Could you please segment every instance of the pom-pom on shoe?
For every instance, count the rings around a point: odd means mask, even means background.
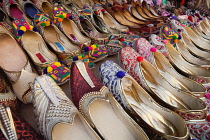
[[[153,99],[135,80],[118,65],[112,61],[108,60],[101,64],[99,69],[102,83],[108,87],[115,98],[124,108],[138,123],[148,134],[151,139],[189,139],[189,134],[182,118],[175,113],[161,106],[155,101]]]
[[[78,62],[73,63],[71,69],[72,74],[71,76],[71,80],[70,84],[71,88],[72,99],[74,103],[79,109],[80,111],[85,117],[91,125],[100,135],[104,139],[137,139],[141,138],[142,139],[147,140],[148,138],[144,131],[130,118],[119,104],[109,92],[107,87],[103,86],[100,82],[94,75],[92,71],[81,61],[76,61]],[[102,117],[103,113],[105,113],[107,117]],[[115,129],[109,129],[113,127]]]

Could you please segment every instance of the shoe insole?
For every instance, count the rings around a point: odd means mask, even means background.
[[[131,26],[138,26],[139,28],[139,25],[130,21],[125,18],[123,14],[119,11],[115,11],[117,12],[114,12],[115,19],[120,23],[124,25]]]
[[[135,7],[132,7],[131,10],[133,16],[140,20],[146,21],[148,20],[144,18],[140,15],[139,14],[136,10]]]
[[[159,59],[155,57],[155,62],[158,68],[161,72],[160,72],[168,82],[169,82],[176,87],[180,89],[187,90],[185,91],[190,91],[190,90],[183,82],[179,80],[175,77],[174,76],[174,75],[169,74],[173,72],[172,71],[170,67],[171,66],[166,66],[166,65],[161,63],[161,58],[159,61]]]
[[[125,85],[122,85],[123,89],[124,88],[126,87],[126,90],[125,88],[124,91],[127,99],[129,103],[136,112],[140,117],[142,119],[148,124],[155,129],[159,131],[168,135],[178,136],[178,131],[173,124],[166,119],[163,115],[159,114],[159,113],[148,106],[143,102],[137,93],[137,92],[134,86],[127,87],[126,86],[126,83],[124,83]]]
[[[112,19],[110,19],[108,14],[104,13],[103,16],[105,22],[112,28],[116,28],[116,25],[110,20]]]
[[[198,76],[206,77],[210,77],[210,72],[204,68],[198,67],[194,65],[190,64],[186,61],[184,60],[180,54],[174,47],[175,46],[171,46],[171,44],[166,44],[168,50],[171,57],[171,59],[174,65],[176,65],[176,67],[180,69],[180,70],[193,75]]]
[[[48,48],[47,47],[45,43],[42,39],[42,37],[38,34],[34,32],[30,31],[26,31],[22,36],[22,41],[24,48],[29,55],[32,59],[34,61],[39,64],[46,64],[54,62],[56,60],[56,56],[52,54]]]
[[[203,51],[197,48],[188,37],[184,34],[182,34],[182,38],[184,43],[188,48],[194,55],[202,57],[206,59],[210,59],[210,53],[209,53],[205,51]]]
[[[43,12],[48,14],[50,17],[52,14],[53,9],[52,8],[49,4],[50,3],[44,2],[43,1],[42,6]]]
[[[126,10],[124,11],[123,12],[123,13],[126,19],[132,22],[139,24],[145,24],[145,22],[137,20],[138,19],[133,18],[131,14]]]
[[[18,19],[24,19],[23,14],[23,12],[18,8],[16,4],[12,4],[11,6],[10,4],[10,13],[13,18]]]
[[[23,51],[15,40],[10,36],[6,34],[2,33],[0,33],[0,52],[0,67],[8,71],[18,71],[22,70],[22,68],[26,65],[27,61],[27,59]]]
[[[185,48],[183,43],[180,41],[178,41],[176,47],[177,45],[177,47],[179,51],[183,57],[184,59],[193,64],[200,65],[200,66],[205,65],[210,65],[210,63],[209,63],[206,61],[198,58],[194,56]]]
[[[142,71],[146,81],[147,81],[148,86],[157,94],[157,96],[165,102],[179,109],[190,109],[190,107],[189,107],[180,99],[171,93],[173,91],[169,91],[163,87],[164,86],[160,85],[162,84],[164,84],[159,81],[157,82],[152,76],[151,73],[149,73],[147,69],[143,68]],[[162,83],[161,84],[159,84],[158,82]]]
[[[125,125],[117,116],[111,105],[108,101],[98,99],[100,100],[98,100],[93,101],[90,105],[90,112],[92,119],[94,123],[104,135],[108,140],[135,140],[134,136],[130,133],[128,129]]]
[[[33,19],[35,16],[39,11],[35,8],[33,4],[29,3],[26,3],[24,6],[25,13],[31,18]]]
[[[55,51],[60,52],[70,53],[74,51],[79,49],[79,48],[72,44],[62,32],[57,32],[53,26],[47,26],[45,27],[44,28],[44,34],[46,39],[51,46]]]
[[[82,44],[87,42],[90,40],[84,36],[79,30],[73,22],[74,21],[69,20],[68,22],[68,19],[64,19],[63,22],[63,29],[66,35],[70,37],[68,38],[72,38],[72,41],[77,42],[81,42]]]
[[[136,7],[136,9],[140,15],[144,18],[149,19],[154,19],[150,17],[145,14],[141,8],[142,7]]]
[[[82,121],[81,120],[77,114],[74,119],[74,121],[72,125],[63,123],[58,124],[54,126],[52,133],[52,140],[68,140],[66,139],[71,140],[91,140],[91,138],[88,133]]]

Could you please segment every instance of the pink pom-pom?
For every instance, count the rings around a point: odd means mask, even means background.
[[[88,47],[90,52],[92,50],[94,49],[92,47]]]
[[[9,2],[10,4],[14,4],[14,1],[10,0]]]
[[[70,14],[68,14],[67,13],[66,18],[69,18],[70,16]]]
[[[105,9],[100,10],[103,12],[105,12]]]
[[[162,42],[165,44],[169,43],[168,42],[168,40],[163,40]]]
[[[28,25],[23,26],[27,29],[25,30],[30,30],[30,26]]]
[[[184,27],[186,27],[186,24],[181,25]]]
[[[55,65],[50,66],[54,69],[56,69],[58,67]]]
[[[151,47],[150,50],[152,52],[156,52],[158,50],[154,47]]]
[[[205,94],[205,97],[209,99],[210,99],[210,94]]]

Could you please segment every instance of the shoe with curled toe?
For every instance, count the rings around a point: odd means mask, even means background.
[[[45,139],[50,140],[66,140],[66,138],[74,139],[89,140],[101,140],[99,136],[95,133],[91,127],[80,113],[71,101],[65,94],[59,86],[55,83],[53,79],[46,75],[43,75],[36,78],[32,86],[33,92],[33,99],[34,111],[36,116],[38,128],[42,135],[44,135]]]
[[[108,60],[101,64],[99,69],[101,78],[103,84],[108,87],[115,98],[124,108],[138,123],[145,131],[151,139],[179,139],[184,140],[189,138],[189,134],[184,121],[180,116],[173,112],[159,105],[141,86],[127,73],[118,65],[112,61]]]
[[[82,114],[101,137],[106,140],[115,140],[119,139],[124,140],[132,140],[137,139],[148,140],[147,136],[140,126],[138,126],[136,122],[126,113],[120,105],[115,99],[109,91],[107,87],[103,86],[100,81],[96,78],[91,70],[81,61],[78,61],[72,64],[71,69],[72,74],[71,76],[70,83],[72,99],[74,103],[79,109]]]
[[[133,49],[129,47],[128,47],[121,49],[120,56],[123,67],[127,70],[129,74],[134,77],[141,86],[148,91],[153,98],[161,105],[167,107],[167,108],[176,112],[180,115],[183,119],[188,120],[194,117],[197,117],[197,119],[202,119],[206,117],[207,107],[205,103],[205,102],[188,92],[183,91],[173,87],[167,81],[158,71],[151,63],[146,60],[138,53]]]

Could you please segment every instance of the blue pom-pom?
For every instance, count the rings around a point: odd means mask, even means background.
[[[178,37],[179,41],[181,39],[181,35],[179,35]]]
[[[21,37],[24,33],[24,31],[20,30],[18,30],[18,33]]]
[[[116,74],[117,77],[119,78],[123,78],[125,76],[125,72],[121,71],[118,71]]]
[[[90,51],[89,50],[89,47],[85,47],[84,50],[86,52]]]
[[[194,17],[195,17],[195,15],[191,15]]]
[[[176,31],[181,32],[181,30],[179,29]]]
[[[47,74],[47,68],[46,68],[43,70],[44,74]]]
[[[199,18],[199,20],[204,20],[201,18]]]
[[[62,61],[57,61],[61,63],[59,64],[63,64],[63,62]]]
[[[175,16],[171,16],[171,18],[177,20],[177,17]]]
[[[69,16],[69,19],[72,20],[74,18],[71,16]]]
[[[82,21],[85,19],[83,18],[85,17],[81,16],[78,18]]]
[[[38,31],[37,27],[33,27],[33,31],[35,32],[39,32]]]
[[[72,59],[74,60],[72,61],[77,61],[78,59],[77,55],[76,57],[75,55]]]
[[[132,47],[133,45],[133,43],[129,42],[129,46]]]

